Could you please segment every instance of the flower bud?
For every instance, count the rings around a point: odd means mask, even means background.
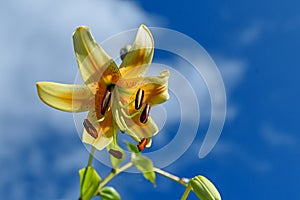
[[[190,185],[191,185],[194,192],[201,200],[221,200],[221,197],[218,191],[212,182],[211,182],[206,178],[204,176],[200,176],[200,175],[195,177],[190,181]]]

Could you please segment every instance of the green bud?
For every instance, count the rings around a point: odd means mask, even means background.
[[[101,189],[99,195],[102,199],[103,200],[120,200],[121,198],[118,192],[112,187],[105,187]]]
[[[191,185],[194,192],[201,200],[221,200],[221,197],[218,191],[212,182],[211,182],[206,178],[204,176],[200,176],[200,175],[195,177],[190,181],[190,185]]]

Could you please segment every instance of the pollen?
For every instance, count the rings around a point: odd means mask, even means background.
[[[85,119],[83,123],[84,126],[87,132],[88,133],[94,138],[96,139],[98,137],[98,133],[94,126],[92,124],[88,119]]]
[[[135,105],[135,109],[138,110],[142,107],[142,105],[144,97],[144,90],[138,89],[137,94],[136,92]]]
[[[151,106],[148,104],[146,104],[141,114],[140,118],[140,122],[144,124],[145,124],[148,120],[149,115]]]
[[[107,90],[103,98],[101,106],[101,114],[104,115],[106,111],[109,106],[111,99],[111,92],[108,90]]]
[[[148,144],[149,139],[145,138],[143,138],[137,145],[138,149],[140,152],[144,150],[145,149],[147,144]]]
[[[122,159],[123,155],[122,152],[118,151],[119,150],[110,149],[108,152],[113,156],[118,159]]]

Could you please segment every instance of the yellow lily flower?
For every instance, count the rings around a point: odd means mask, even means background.
[[[169,98],[168,91],[168,85],[169,71],[162,71],[159,76],[151,76],[145,77],[145,74],[152,61],[154,50],[154,42],[150,31],[145,25],[141,25],[138,30],[135,40],[127,53],[122,55],[123,59],[119,69],[113,60],[97,43],[94,39],[88,27],[81,26],[76,29],[73,34],[73,43],[78,65],[84,84],[64,84],[52,82],[37,82],[37,89],[39,97],[43,102],[52,107],[67,112],[83,112],[88,111],[87,120],[84,121],[85,128],[82,137],[83,142],[90,144],[100,150],[108,146],[116,136],[119,128],[122,132],[126,132],[135,140],[139,142],[145,138],[150,138],[158,132],[158,128],[153,120],[149,115],[151,106],[162,103]]]

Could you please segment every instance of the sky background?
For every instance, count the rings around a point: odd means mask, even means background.
[[[300,71],[299,46],[300,48],[300,1],[236,1],[176,1],[136,1],[106,0],[102,1],[54,0],[13,0],[0,2],[0,60],[0,83],[1,87],[0,112],[0,199],[77,199],[79,192],[78,170],[86,165],[88,158],[88,153],[82,144],[75,128],[72,114],[55,110],[42,103],[37,96],[35,81],[51,81],[73,83],[77,72],[77,65],[74,54],[71,37],[73,30],[80,25],[89,25],[98,43],[123,30],[137,28],[142,22],[148,26],[160,26],[176,30],[189,36],[202,45],[215,61],[223,77],[227,93],[228,107],[228,114],[220,140],[210,154],[202,159],[198,158],[199,145],[207,128],[207,115],[203,116],[203,123],[194,142],[182,157],[164,169],[180,176],[191,177],[199,174],[204,175],[214,182],[225,200],[247,199],[300,199],[299,188],[300,170],[300,137],[298,132],[300,107],[300,97],[298,75]],[[110,184],[117,187],[123,199],[180,199],[185,188],[158,175],[156,188],[144,180],[140,174],[122,174],[114,179]],[[94,165],[103,178],[110,169],[95,160]],[[191,195],[188,199],[197,199],[195,195]]]

